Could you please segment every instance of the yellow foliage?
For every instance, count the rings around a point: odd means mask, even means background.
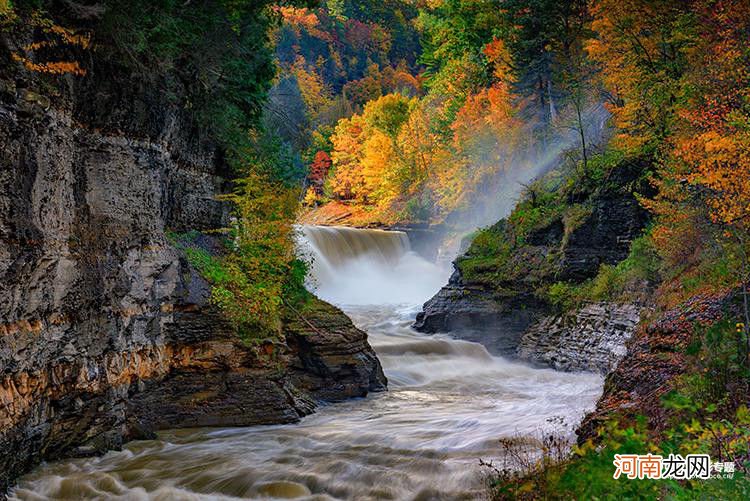
[[[671,111],[664,103],[651,99],[656,95],[669,95],[672,91],[669,87],[674,84],[661,63],[673,57],[672,48],[663,38],[664,28],[678,16],[681,9],[672,7],[671,2],[657,3],[641,0],[596,0],[591,9],[593,20],[590,26],[597,36],[589,40],[586,46],[589,57],[602,68],[600,75],[605,87],[611,92],[614,98],[607,105],[618,131],[618,146],[624,150],[636,150],[654,138]],[[648,92],[643,89],[650,87]]]
[[[383,221],[395,218],[408,218],[440,220],[455,210],[467,205],[486,181],[512,165],[515,150],[524,134],[521,122],[515,119],[510,88],[507,81],[498,81],[492,86],[468,95],[450,126],[452,137],[432,129],[432,124],[441,121],[446,105],[428,100],[409,99],[399,94],[387,94],[367,103],[362,114],[340,120],[331,139],[333,145],[331,186],[336,197],[371,206],[373,220]],[[487,51],[499,59],[504,48],[497,43]]]
[[[291,73],[296,77],[302,98],[309,113],[314,117],[318,115],[331,101],[331,93],[324,83],[319,74],[314,71],[308,70],[305,66],[305,61],[302,56],[298,56],[291,69]]]
[[[368,201],[374,204],[382,211],[386,211],[400,192],[395,182],[395,176],[393,165],[397,162],[392,139],[379,131],[374,131],[365,141],[362,148],[361,170],[364,183],[364,189]]]
[[[360,169],[361,153],[361,145],[364,140],[363,133],[364,121],[360,115],[354,115],[351,119],[341,119],[335,129],[331,139],[333,146],[333,150],[331,154],[333,173],[330,184],[334,194],[344,199],[351,199],[364,193],[364,180]]]
[[[711,214],[714,221],[729,224],[743,220],[750,215],[750,134],[743,132],[731,134],[725,131],[723,135],[716,131],[708,131],[699,135],[682,139],[677,150],[678,157],[691,166],[687,178],[690,182],[703,185],[709,189],[708,202],[712,210]]]
[[[86,71],[81,67],[77,61],[65,61],[57,62],[35,63],[29,59],[14,53],[11,56],[14,61],[22,63],[27,70],[36,72],[56,75],[71,74],[78,76],[82,76],[86,74]]]
[[[313,207],[318,203],[319,199],[318,195],[314,187],[311,186],[306,189],[304,200],[303,198],[303,204],[308,207]]]
[[[334,194],[344,199],[354,199],[361,203],[374,205],[379,216],[384,216],[391,211],[393,203],[401,192],[400,175],[402,168],[400,142],[401,132],[409,118],[412,100],[398,94],[388,94],[368,103],[361,115],[339,121],[331,138],[333,149],[331,156],[333,166],[330,184]]]

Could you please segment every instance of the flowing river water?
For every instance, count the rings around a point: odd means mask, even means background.
[[[110,452],[101,457],[62,461],[43,465],[21,479],[11,497],[28,500],[56,498],[141,499],[394,499],[402,500],[481,499],[485,494],[484,472],[478,460],[498,460],[502,453],[498,438],[531,437],[553,430],[571,433],[570,428],[561,429],[560,421],[575,425],[601,394],[602,380],[599,375],[538,369],[490,355],[482,345],[439,335],[423,335],[409,328],[421,304],[446,282],[448,273],[411,252],[405,233],[342,228],[302,227],[302,251],[312,257],[312,284],[321,297],[340,306],[368,335],[389,379],[389,391],[323,407],[297,424],[219,429],[210,428],[161,432],[158,440],[130,442],[122,451]]]

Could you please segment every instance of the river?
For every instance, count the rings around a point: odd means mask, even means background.
[[[398,232],[308,227],[301,229],[304,252],[312,258],[312,285],[320,296],[340,306],[368,335],[389,379],[389,391],[341,403],[327,405],[297,424],[240,428],[176,430],[159,433],[159,440],[130,442],[122,451],[110,452],[101,457],[62,461],[43,465],[21,479],[11,497],[24,500],[56,498],[143,499],[376,499],[420,500],[441,499],[481,499],[485,492],[485,474],[478,459],[497,461],[502,452],[498,438],[531,437],[550,431],[569,433],[585,412],[593,407],[602,390],[602,378],[596,374],[559,372],[531,367],[489,354],[482,345],[454,339],[446,335],[423,335],[409,328],[422,303],[447,281],[447,272],[410,251],[407,235]]]

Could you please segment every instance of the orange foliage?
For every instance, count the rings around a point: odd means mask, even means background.
[[[33,42],[22,47],[24,54],[17,52],[11,53],[11,57],[14,61],[22,64],[29,71],[54,75],[72,74],[78,76],[84,76],[86,72],[77,61],[35,61],[35,53],[41,49],[53,49],[61,45],[75,46],[84,49],[89,49],[91,42],[91,35],[87,33],[76,33],[68,29],[53,23],[48,19],[44,18],[37,14],[30,19],[31,23],[40,28],[42,32],[50,38]]]
[[[591,6],[593,18],[591,26],[597,35],[588,42],[586,47],[589,57],[602,68],[601,77],[605,86],[612,94],[613,98],[607,105],[619,130],[618,141],[621,148],[635,150],[655,139],[655,135],[661,132],[672,111],[669,107],[675,92],[675,81],[669,71],[681,49],[681,38],[666,38],[665,32],[674,24],[678,24],[679,16],[690,6],[679,0],[660,2],[650,2],[646,0],[596,0]],[[661,99],[653,98],[661,95]]]
[[[499,80],[508,82],[512,76],[511,56],[504,42],[501,39],[495,38],[483,48],[483,53],[494,66],[494,76]]]
[[[689,108],[680,114],[686,125],[675,142],[674,156],[681,162],[688,181],[705,189],[711,217],[715,222],[750,227],[750,105],[750,39],[746,36],[750,25],[750,4],[738,0],[721,2],[711,7],[704,7],[701,13],[710,31],[706,31],[691,55],[697,60],[687,77],[699,89]]]
[[[287,6],[278,7],[278,11],[281,15],[283,19],[295,32],[299,36],[304,28],[310,35],[325,41],[332,41],[330,34],[320,28],[320,24],[319,19],[315,13],[306,8],[298,8]]]
[[[508,86],[503,83],[499,83],[487,89],[482,89],[477,93],[468,97],[464,105],[458,112],[455,120],[451,127],[454,132],[454,140],[457,146],[468,140],[490,127],[492,129],[498,129],[504,126],[511,117],[512,112],[511,97]]]
[[[658,216],[650,234],[668,268],[684,274],[696,273],[705,257],[701,254],[726,243],[727,235],[743,236],[750,227],[750,40],[747,36],[750,26],[750,3],[744,0],[722,0],[708,4],[697,2],[626,0],[598,0],[595,4],[593,26],[599,36],[587,46],[591,57],[598,61],[602,69],[602,78],[616,98],[610,105],[620,132],[621,144],[636,148],[649,143],[659,148],[658,174],[654,182],[660,193],[654,200],[645,200],[644,205]]]
[[[77,61],[63,61],[57,62],[35,63],[29,59],[14,53],[12,57],[14,61],[22,63],[27,70],[31,71],[55,75],[70,74],[78,76],[82,76],[86,74],[85,69],[81,68]]]

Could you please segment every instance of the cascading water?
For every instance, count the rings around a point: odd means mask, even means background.
[[[560,418],[574,425],[600,394],[602,381],[598,375],[562,373],[547,369],[535,369],[491,355],[480,344],[418,333],[409,328],[419,305],[445,282],[447,273],[411,252],[405,233],[342,228],[302,227],[301,242],[313,260],[312,279],[320,295],[342,307],[359,327],[367,331],[389,379],[389,392],[324,407],[298,424],[244,428],[182,430],[160,434],[160,440],[130,443],[124,450],[96,458],[74,460],[45,465],[23,478],[13,495],[21,499],[42,499],[46,497],[144,499],[358,499],[478,499],[486,493],[478,458],[493,460],[502,454],[498,438],[531,435],[553,428]]]
[[[423,259],[411,250],[408,237],[404,232],[338,227],[305,226],[300,229],[300,251],[311,262],[310,287],[322,298],[333,303],[351,305],[378,304],[420,304],[430,298],[447,280],[448,272]]]

